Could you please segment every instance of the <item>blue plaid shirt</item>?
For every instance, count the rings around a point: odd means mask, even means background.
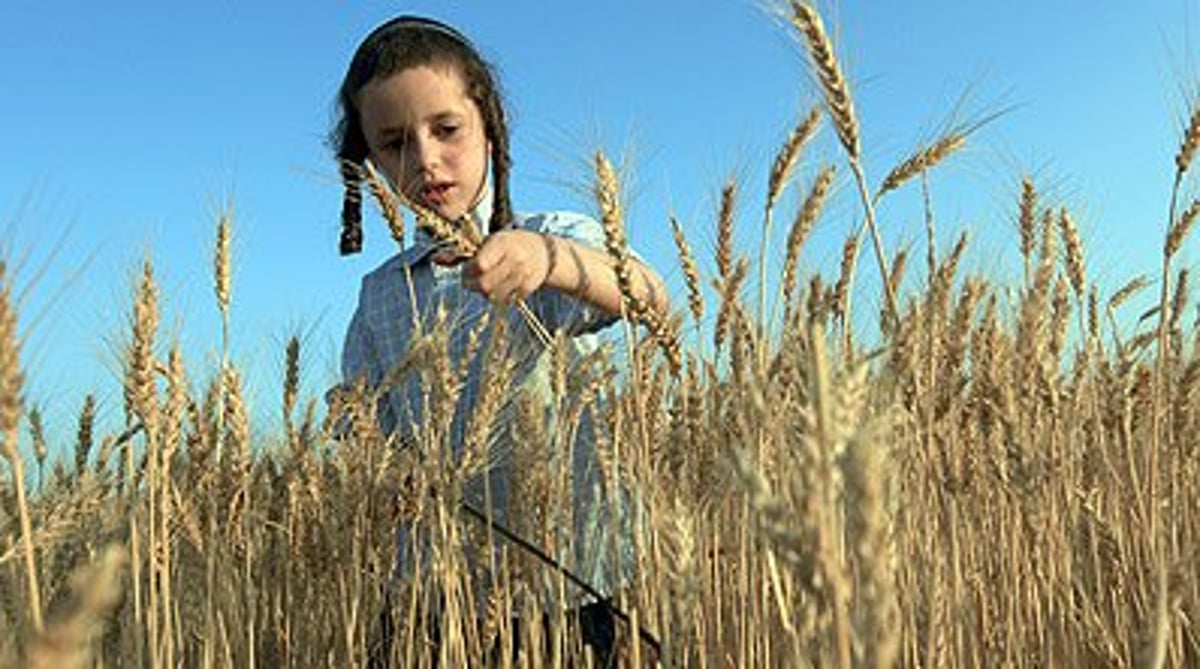
[[[432,262],[434,247],[431,239],[419,231],[413,244],[364,276],[357,306],[349,326],[342,355],[342,374],[347,384],[363,377],[374,388],[407,353],[419,323],[432,323],[440,311],[451,318],[450,351],[455,361],[465,349],[471,332],[490,309],[492,319],[502,313],[482,296],[461,286],[461,265],[443,266]],[[628,514],[621,512],[621,569],[611,569],[613,519],[601,492],[589,417],[585,417],[576,435],[571,461],[574,528],[565,543],[573,544],[574,551],[559,551],[558,560],[602,592],[610,593],[616,584],[627,580],[632,567],[632,540]],[[574,360],[600,345],[599,331],[616,321],[617,316],[595,308],[566,293],[546,288],[534,292],[525,301],[549,331],[566,331]],[[598,249],[604,249],[603,229],[594,219],[569,211],[515,216],[514,227],[561,237]],[[421,424],[424,392],[416,375],[409,375],[390,390],[380,408],[379,421],[385,432],[411,433]],[[536,384],[548,390],[548,365],[541,345],[515,309],[507,309],[510,339],[518,364],[514,386]],[[487,476],[496,521],[509,527],[509,487],[513,471],[505,453],[488,453],[492,464]],[[462,389],[450,434],[456,456],[461,455],[463,434],[478,393],[477,364]],[[406,528],[399,528],[398,572],[407,574],[408,538]],[[464,491],[467,500],[484,509],[482,476]],[[557,577],[547,572],[544,581],[545,592],[556,592]],[[475,209],[475,220],[486,221],[491,217],[488,206]],[[569,598],[578,602],[581,593],[575,592]]]
[[[357,308],[349,325],[342,354],[342,376],[348,383],[363,376],[374,387],[406,355],[417,323],[432,323],[440,308],[453,318],[452,351],[462,346],[472,329],[492,306],[484,296],[461,287],[461,265],[443,266],[432,262],[434,246],[430,237],[418,232],[415,243],[363,277]],[[616,321],[616,316],[594,308],[568,294],[549,288],[535,291],[525,301],[550,332],[563,331],[570,335],[576,353],[594,350],[600,341],[595,333]],[[513,227],[565,238],[603,251],[604,235],[599,223],[589,217],[569,212],[554,212],[531,215],[517,215]],[[389,432],[408,424],[420,424],[419,398],[403,392],[391,392],[381,414],[382,427]],[[514,308],[509,313],[515,349],[535,354],[540,346]],[[489,220],[482,208],[476,210],[477,220]]]

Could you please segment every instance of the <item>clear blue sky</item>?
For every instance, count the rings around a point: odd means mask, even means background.
[[[29,400],[41,406],[52,428],[70,431],[84,392],[97,391],[109,421],[122,413],[115,348],[124,340],[131,283],[142,254],[152,254],[165,295],[164,335],[180,337],[196,379],[209,376],[220,338],[210,271],[214,216],[227,199],[236,203],[233,358],[247,370],[251,400],[267,431],[276,419],[283,343],[294,332],[305,334],[308,390],[316,391],[334,380],[341,333],[351,313],[360,276],[394,249],[377,217],[367,219],[367,254],[348,260],[336,256],[340,187],[324,144],[335,90],[356,42],[375,24],[401,11],[434,15],[462,27],[499,67],[514,120],[514,197],[519,209],[591,208],[578,189],[587,183],[586,159],[598,147],[631,155],[629,226],[634,244],[682,296],[666,221],[669,209],[680,214],[701,254],[711,251],[716,190],[730,173],[745,183],[741,222],[746,250],[756,250],[763,175],[793,119],[816,100],[796,41],[756,0],[561,2],[289,2],[93,3],[10,0],[0,8],[0,89],[3,93],[0,180],[0,250],[19,265]],[[849,75],[861,117],[868,172],[875,182],[920,141],[934,136],[967,90],[962,120],[1013,107],[973,137],[970,148],[936,173],[933,184],[943,244],[965,226],[976,239],[967,268],[1006,277],[1018,261],[1013,215],[1020,174],[1029,172],[1073,210],[1088,242],[1090,270],[1110,288],[1137,271],[1155,272],[1186,91],[1196,91],[1197,3],[1190,0],[965,2],[916,0],[822,4]],[[857,214],[844,168],[840,192],[805,259],[829,264]],[[921,239],[920,210],[905,194],[879,212],[889,246]],[[809,176],[821,160],[841,160],[828,135],[801,168]],[[786,219],[795,198],[783,198]],[[868,259],[859,277],[872,277]]]

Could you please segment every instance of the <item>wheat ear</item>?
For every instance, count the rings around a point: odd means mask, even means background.
[[[397,204],[397,200],[392,190],[380,176],[372,162],[366,160],[363,171],[369,190],[379,206],[385,222],[388,226],[392,238],[400,248],[405,244],[405,225],[403,214]]]
[[[857,159],[860,153],[859,131],[852,98],[847,84],[820,15],[809,3],[792,0],[792,23],[804,36],[809,56],[818,76],[825,102],[841,144],[852,158]]]
[[[948,158],[966,145],[967,133],[961,130],[949,132],[928,146],[919,148],[915,153],[893,169],[885,178],[875,196],[877,202],[884,194],[897,189],[905,183],[920,174],[924,173]]]
[[[219,309],[224,314],[228,313],[231,300],[231,249],[232,227],[232,213],[231,209],[227,209],[218,216],[214,254],[214,290]]]
[[[1022,180],[1022,187],[1019,204],[1018,223],[1018,229],[1020,237],[1020,249],[1024,264],[1024,272],[1026,285],[1031,280],[1033,253],[1036,247],[1036,237],[1038,196],[1031,176],[1025,176]]]
[[[734,212],[737,190],[736,182],[730,178],[722,188],[717,225],[716,265],[718,277],[723,281],[727,279],[733,267],[733,238]]]
[[[891,287],[892,291],[898,294],[906,273],[909,254],[909,246],[905,245],[898,249],[893,258],[890,267],[891,273],[887,281]],[[886,306],[881,312],[881,319],[886,318]]]
[[[602,152],[597,152],[595,158],[596,179],[594,193],[601,215],[601,224],[605,233],[606,249],[613,263],[613,268],[624,307],[631,319],[646,326],[658,343],[676,377],[682,369],[682,354],[678,339],[675,335],[667,318],[653,309],[634,292],[632,276],[632,262],[624,230],[623,211],[621,207],[616,173],[611,163]]]
[[[38,492],[42,491],[44,484],[44,471],[45,461],[48,455],[45,433],[45,429],[40,408],[35,406],[28,411],[27,417],[30,440],[38,472]]]
[[[803,147],[815,136],[820,124],[820,107],[813,107],[794,127],[781,147],[774,160],[768,176],[768,186],[766,198],[766,209],[771,209],[784,189],[799,160]]]
[[[96,405],[95,396],[89,392],[85,397],[78,420],[77,435],[75,453],[75,461],[76,475],[81,476],[86,468],[88,459],[94,444],[93,433],[94,429]]]
[[[1114,311],[1124,304],[1129,299],[1142,290],[1149,286],[1150,282],[1147,276],[1143,274],[1139,274],[1131,279],[1114,293],[1109,299],[1106,306],[1107,310]]]
[[[832,187],[836,169],[831,166],[825,166],[814,180],[802,205],[798,210],[787,239],[781,289],[785,310],[790,309],[796,283],[799,258],[804,244],[821,213],[826,199]]]
[[[688,297],[689,308],[698,328],[703,318],[705,304],[701,287],[701,281],[696,259],[687,240],[681,225],[674,215],[670,215],[669,220],[680,263],[684,276]]]
[[[1164,256],[1169,259],[1179,251],[1200,215],[1200,198],[1196,198],[1191,204],[1174,222],[1170,228],[1164,246]]]
[[[1188,122],[1183,131],[1180,147],[1175,157],[1175,161],[1177,173],[1177,179],[1181,178],[1188,170],[1200,145],[1200,97],[1193,101],[1192,111]]]
[[[300,379],[299,359],[300,355],[300,341],[296,335],[292,335],[287,342],[285,353],[285,369],[282,404],[283,420],[290,441],[294,436],[294,428],[292,416],[298,395]]]
[[[155,337],[159,323],[158,288],[154,278],[153,265],[147,258],[143,263],[141,276],[137,287],[132,316],[132,333],[128,354],[125,390],[127,404],[142,422],[148,435],[158,428],[158,405],[156,391],[156,363],[153,350]]]
[[[482,243],[482,233],[468,216],[456,224],[444,218],[434,211],[409,198],[405,194],[390,187],[379,173],[372,161],[366,160],[360,170],[369,188],[388,224],[394,238],[398,243],[402,243],[404,226],[398,203],[413,212],[417,220],[417,227],[428,233],[436,242],[449,248],[454,253],[467,257],[473,256]]]
[[[1071,287],[1079,306],[1079,322],[1081,335],[1087,331],[1084,309],[1084,305],[1086,286],[1086,278],[1084,248],[1079,231],[1067,209],[1062,208],[1059,218],[1062,237],[1064,241],[1066,268]]]

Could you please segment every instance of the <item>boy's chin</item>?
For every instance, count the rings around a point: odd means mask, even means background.
[[[430,211],[436,214],[440,217],[447,220],[454,221],[462,217],[467,211],[461,207],[455,206],[448,206],[444,204],[432,204],[416,200]]]
[[[440,207],[433,210],[443,218],[450,221],[458,221],[466,215],[467,211],[466,209],[459,207],[453,207],[449,208],[445,207]]]

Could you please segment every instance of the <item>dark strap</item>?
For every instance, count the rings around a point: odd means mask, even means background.
[[[577,586],[593,598],[610,613],[629,627],[634,626],[627,613],[612,605],[611,599],[600,593],[593,587],[536,546],[522,538],[464,500],[461,506],[468,514],[481,522],[489,529],[536,557],[542,562],[567,578],[571,583]],[[661,655],[661,643],[652,633],[639,625],[637,630],[640,640],[652,649],[656,655]]]

